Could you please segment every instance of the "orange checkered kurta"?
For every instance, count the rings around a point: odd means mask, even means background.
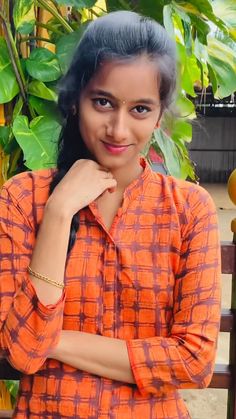
[[[94,203],[80,211],[80,227],[75,245],[68,259],[65,275],[65,294],[57,304],[46,307],[39,301],[26,271],[34,245],[36,232],[41,220],[53,171],[49,170],[23,173],[12,178],[2,189],[0,204],[0,276],[0,343],[2,351],[13,365],[24,373],[20,386],[19,398],[14,418],[34,418],[135,419],[190,418],[187,409],[178,394],[177,388],[201,388],[209,383],[213,368],[220,314],[219,267],[220,260],[217,223],[214,205],[206,191],[193,184],[155,173],[146,165],[143,174],[129,186],[125,192],[123,205],[118,211],[111,228],[107,233]],[[51,348],[56,344],[61,328],[82,331],[126,340],[131,364],[137,385],[126,384],[90,374],[48,358]]]

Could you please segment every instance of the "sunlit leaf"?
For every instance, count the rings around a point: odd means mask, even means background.
[[[165,164],[169,173],[173,176],[179,178],[181,177],[180,154],[178,149],[175,143],[162,129],[159,129],[154,131],[154,140],[152,144],[155,149],[155,143],[156,143],[164,158],[165,162]]]
[[[225,1],[219,0],[214,0],[212,3],[213,10],[216,16],[220,17],[226,24],[226,25],[230,27],[230,30],[231,34],[234,38],[236,41],[236,1],[234,0],[223,0]]]
[[[36,18],[35,17],[34,0],[15,0],[14,2],[13,15],[14,24],[17,31],[22,34],[28,34],[32,32],[33,30]]]
[[[46,100],[52,101],[56,101],[57,99],[57,94],[51,89],[42,82],[40,81],[34,80],[29,84],[28,89],[28,93],[34,96],[39,97]]]
[[[235,53],[226,45],[215,38],[208,37],[208,44],[207,48],[209,56],[209,62],[213,70],[214,70],[218,85],[218,88],[216,93],[217,97],[225,97],[229,95],[236,90],[236,60]]]
[[[0,37],[0,52],[1,50],[0,57],[0,104],[6,103],[12,100],[19,92],[19,88],[11,62],[8,51],[5,39],[2,37]]]
[[[13,133],[24,154],[25,164],[28,168],[34,170],[42,168],[55,166],[56,158],[57,144],[61,128],[60,124],[53,119],[43,116],[36,117],[29,124],[27,116],[18,116],[13,123]]]
[[[95,4],[97,0],[55,0],[55,2],[59,5],[71,6],[77,8],[75,9],[89,8],[93,7]]]
[[[52,52],[45,48],[36,48],[32,50],[32,51],[29,57],[26,61],[26,67],[27,71],[34,79],[39,80],[43,82],[48,82],[57,80],[61,76],[61,72],[58,60],[56,55]]]

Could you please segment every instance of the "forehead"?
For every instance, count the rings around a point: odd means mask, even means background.
[[[155,100],[159,99],[159,89],[160,77],[157,64],[144,56],[127,61],[120,61],[116,60],[105,62],[100,65],[98,70],[89,82],[85,89],[87,93],[93,90],[100,89],[108,92],[118,99],[134,101],[138,98],[144,97]]]

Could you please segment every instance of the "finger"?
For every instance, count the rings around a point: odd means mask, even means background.
[[[117,187],[117,181],[113,178],[109,179],[104,179],[105,185],[106,185],[106,189],[115,188]]]
[[[110,172],[105,172],[104,174],[104,178],[107,179],[113,179],[114,178],[112,173]]]

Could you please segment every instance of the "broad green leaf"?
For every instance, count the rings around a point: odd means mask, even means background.
[[[213,13],[212,2],[208,0],[191,0],[187,1],[177,0],[174,2],[177,3],[178,7],[190,15],[192,21],[194,18],[195,24],[199,19],[199,22],[201,18],[202,23],[207,20],[212,22],[218,27],[222,30],[226,31],[226,30],[225,26],[222,20]],[[196,25],[196,29],[197,27],[199,25]]]
[[[0,126],[0,145],[4,150],[4,148],[8,142],[11,130],[12,129],[8,126]]]
[[[216,97],[222,98],[228,96],[236,90],[236,59],[234,51],[232,50],[226,45],[215,38],[208,37],[208,44],[207,48],[209,57],[209,62],[211,66],[214,71],[218,84],[218,88],[216,92]]]
[[[129,1],[130,0],[106,0],[106,8],[108,12],[110,12],[118,10],[132,10],[132,6]]]
[[[60,124],[53,119],[43,116],[36,117],[29,124],[27,116],[18,116],[13,123],[13,133],[24,154],[25,164],[29,169],[36,170],[45,167],[51,167],[55,166],[56,158],[57,144],[61,128]]]
[[[17,118],[15,117],[17,116],[21,113],[23,106],[23,100],[21,96],[20,95],[14,107],[13,114],[13,119]]]
[[[19,388],[19,381],[11,380],[4,380],[4,382],[7,388],[14,400],[16,400]]]
[[[183,145],[184,142],[191,142],[192,138],[192,126],[190,123],[183,119],[182,119],[179,118],[174,120],[174,124],[173,129],[171,135],[171,137],[176,143],[178,140],[179,144],[179,145]]]
[[[22,34],[28,34],[32,32],[34,27],[36,18],[35,17],[34,0],[15,0],[14,3],[13,14],[13,18],[16,31],[17,31]]]
[[[39,80],[43,82],[48,82],[57,80],[61,76],[61,72],[58,60],[56,55],[52,52],[45,48],[36,48],[32,50],[32,51],[29,57],[26,61],[26,67],[27,71],[34,79]]]
[[[176,102],[176,106],[178,110],[179,115],[183,118],[194,119],[196,116],[195,112],[195,108],[193,102],[187,98],[184,94],[180,93],[177,98]],[[193,95],[196,96],[196,95],[197,94]]]
[[[95,4],[97,0],[55,0],[55,2],[59,5],[63,5],[75,7],[76,9],[89,8],[93,7]]]
[[[164,26],[170,36],[173,38],[175,37],[175,31],[173,22],[172,17],[172,13],[173,9],[172,9],[171,5],[165,5],[163,9],[163,20]]]
[[[180,153],[175,143],[162,129],[159,129],[154,131],[154,139],[152,144],[155,149],[155,144],[157,145],[162,154],[163,155],[168,172],[173,176],[180,178],[181,176]]]
[[[35,96],[29,96],[29,102],[32,107],[37,113],[40,116],[47,116],[61,123],[61,117],[57,106],[55,102],[49,101],[39,98]]]
[[[166,4],[171,3],[170,1],[168,2],[164,0],[160,0],[157,2],[152,1],[154,0],[139,0],[138,3],[138,10],[141,14],[152,17],[152,18],[157,20],[159,23],[163,24],[163,9]]]
[[[11,101],[19,92],[19,86],[18,86],[9,55],[5,39],[2,37],[0,37],[0,52],[1,50],[0,57],[0,104],[6,103]]]
[[[216,16],[220,17],[221,20],[230,28],[230,32],[233,38],[236,40],[236,1],[234,0],[223,0],[225,1],[219,0],[214,0],[212,4],[213,10]]]
[[[181,86],[184,91],[194,97],[196,96],[194,89],[194,85],[197,81],[201,80],[201,73],[197,63],[196,57],[193,55],[189,56],[187,55],[185,47],[179,43],[177,43],[177,51],[179,59],[180,64],[181,78]]]
[[[57,99],[57,94],[51,89],[42,82],[40,81],[35,80],[31,82],[28,87],[28,93],[34,96],[39,97],[46,100],[52,101],[56,101]]]
[[[196,35],[202,44],[207,44],[207,36],[210,32],[210,26],[202,19],[195,16],[192,16],[191,18],[192,28],[194,28],[196,32]]]
[[[82,24],[77,31],[74,32],[70,34],[62,36],[56,44],[56,51],[62,73],[66,72],[71,61],[73,54],[78,43],[84,31],[87,26],[86,24]]]

